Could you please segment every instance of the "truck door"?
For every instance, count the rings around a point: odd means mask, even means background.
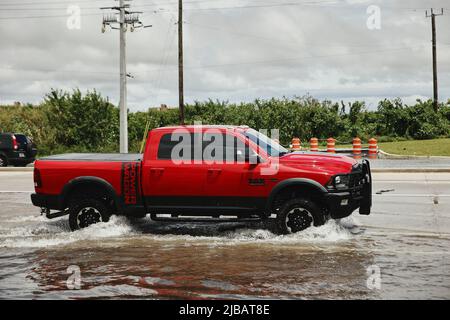
[[[208,173],[206,181],[206,192],[207,196],[213,199],[218,207],[230,207],[230,211],[234,211],[238,208],[247,210],[252,208],[263,207],[265,203],[264,199],[268,187],[265,182],[261,177],[261,169],[264,165],[256,163],[249,163],[249,156],[255,154],[255,151],[240,137],[233,135],[230,131],[224,134],[224,161],[221,163],[215,163],[208,166]],[[232,161],[230,161],[230,154],[231,156]]]
[[[184,157],[181,162],[180,159],[172,159],[172,154],[175,148],[179,148],[181,140],[172,141],[172,133],[171,131],[153,133],[149,141],[151,148],[147,148],[148,158],[147,155],[143,163],[143,177],[142,177],[144,196],[148,207],[194,207],[202,205],[202,200],[205,196],[205,188],[207,169],[200,161],[194,161],[192,151],[190,156],[180,153]],[[192,137],[192,133],[187,133],[184,143]],[[189,148],[193,149],[191,140]]]

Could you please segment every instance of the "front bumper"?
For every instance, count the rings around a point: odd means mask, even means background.
[[[369,161],[363,160],[362,164],[356,168],[351,174],[354,175],[354,179],[349,189],[341,191],[331,191],[326,194],[325,197],[331,217],[335,219],[342,218],[350,215],[354,211],[359,207],[359,213],[363,215],[369,215],[371,210],[372,200],[372,179]]]

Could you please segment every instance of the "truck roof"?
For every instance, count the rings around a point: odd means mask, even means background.
[[[233,130],[237,129],[246,130],[250,128],[248,126],[224,125],[205,125],[201,124],[203,125],[185,125],[171,126],[161,127],[153,129],[153,130],[157,131],[158,130],[168,130],[166,129],[174,130],[183,128],[188,129],[202,128],[207,129],[226,129]]]
[[[103,161],[108,162],[112,161],[127,162],[140,161],[142,158],[142,154],[135,154],[131,153],[127,154],[123,153],[69,153],[67,154],[62,154],[49,156],[38,159],[40,160],[63,161]]]

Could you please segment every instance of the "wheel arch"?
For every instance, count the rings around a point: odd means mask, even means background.
[[[93,188],[104,191],[107,196],[114,202],[114,207],[116,210],[120,210],[120,204],[119,199],[113,187],[109,182],[104,179],[98,177],[92,176],[81,176],[83,177],[78,177],[71,180],[64,186],[61,193],[61,197],[62,207],[67,208],[69,200],[72,195],[83,188]]]
[[[292,178],[283,181],[277,184],[272,190],[268,198],[266,205],[266,212],[269,213],[271,212],[276,201],[278,196],[291,190],[300,194],[311,195],[311,194],[315,197],[323,198],[327,192],[326,188],[316,181],[310,179],[304,178]]]

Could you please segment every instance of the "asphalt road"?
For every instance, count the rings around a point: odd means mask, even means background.
[[[69,232],[66,216],[52,221],[39,216],[39,209],[31,205],[29,194],[33,191],[32,172],[0,172],[0,298],[125,298],[276,298],[311,298],[406,299],[423,298],[450,299],[450,180],[450,173],[373,173],[373,212],[368,216],[361,216],[356,212],[349,218],[337,222],[332,220],[325,225],[292,235],[278,236],[258,225],[219,226],[199,224],[168,224],[155,223],[147,219],[133,223],[114,217],[106,224],[99,224],[77,232]],[[79,268],[83,277],[80,290],[67,289],[68,266]],[[380,272],[380,285],[370,285],[369,280],[373,270]]]
[[[362,221],[372,226],[385,225],[385,218],[389,215],[389,224],[393,227],[417,228],[424,231],[441,232],[450,233],[450,173],[373,173],[373,214],[368,217],[359,216]],[[0,172],[0,198],[7,198],[10,193],[20,193],[20,198],[29,203],[29,194],[34,191],[32,172]],[[29,211],[38,211],[38,208],[30,206]],[[0,208],[0,215],[4,210],[8,208]],[[409,220],[405,227],[405,219]]]

